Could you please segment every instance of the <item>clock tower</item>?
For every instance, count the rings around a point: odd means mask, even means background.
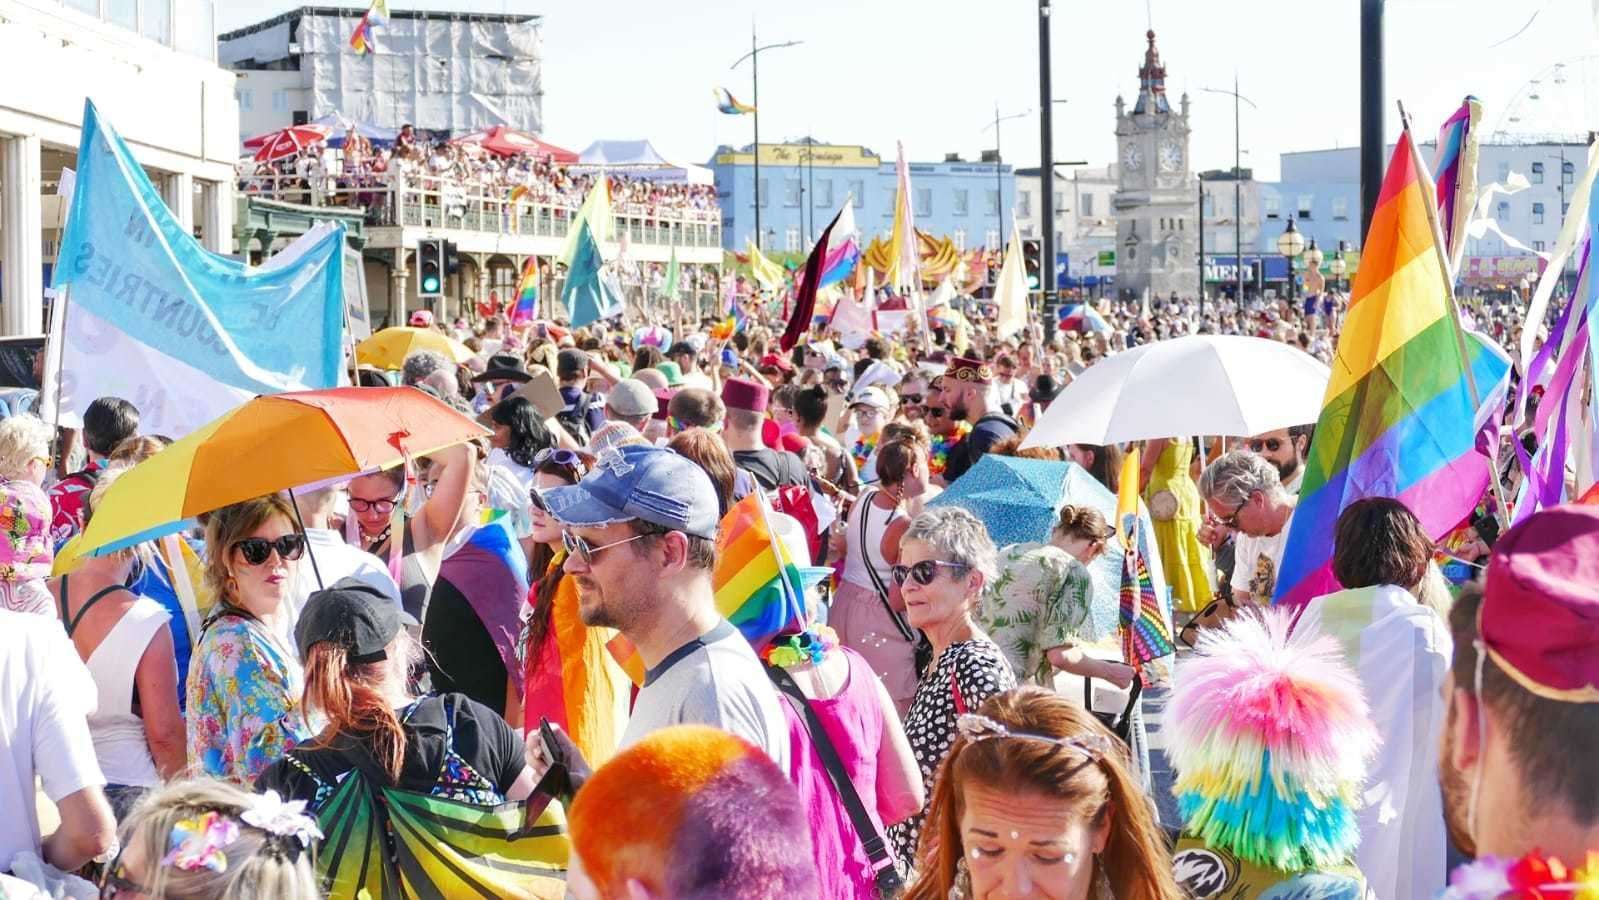
[[[1140,90],[1131,112],[1120,95],[1115,100],[1119,171],[1119,185],[1112,204],[1117,221],[1117,285],[1122,296],[1141,300],[1147,291],[1151,298],[1194,295],[1198,279],[1198,225],[1195,183],[1189,160],[1189,100],[1185,93],[1180,100],[1180,111],[1173,111],[1165,90],[1166,71],[1157,49],[1153,30],[1146,33],[1148,43],[1139,73]]]

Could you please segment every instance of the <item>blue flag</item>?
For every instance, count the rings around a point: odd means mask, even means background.
[[[572,327],[576,328],[623,313],[624,307],[620,290],[602,271],[602,259],[600,249],[587,220],[580,220],[579,231],[562,293],[562,301],[569,313]]]
[[[123,338],[175,363],[157,387],[194,395],[181,381],[203,376],[220,385],[250,394],[335,387],[343,370],[343,226],[319,227],[257,267],[206,250],[175,218],[123,141],[88,101],[85,108],[75,188],[54,278],[56,288],[69,288],[69,331],[78,326],[73,318],[81,312],[100,320],[82,327],[111,327]],[[151,390],[151,385],[130,383],[128,393]]]

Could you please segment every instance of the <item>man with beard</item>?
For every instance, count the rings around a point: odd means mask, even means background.
[[[950,451],[941,479],[944,485],[951,484],[972,467],[994,444],[1018,434],[1020,430],[1018,423],[1000,409],[993,390],[993,371],[988,365],[978,360],[954,357],[942,379],[941,401],[955,421],[971,422],[971,433]]]
[[[1291,494],[1298,496],[1304,476],[1305,465],[1315,425],[1302,425],[1268,432],[1252,437],[1246,443],[1251,451],[1261,456],[1278,469],[1282,486]]]
[[[774,688],[747,640],[717,611],[712,583],[719,500],[707,473],[672,450],[628,445],[601,453],[592,471],[578,484],[550,489],[543,494],[552,514],[566,527],[563,536],[568,553],[564,570],[574,578],[581,620],[586,626],[615,628],[632,643],[647,670],[618,749],[632,745],[653,731],[679,724],[707,724],[740,736],[761,748],[786,772],[789,765],[788,727]]]
[[[1492,867],[1490,856],[1508,864],[1534,852],[1572,867],[1560,881],[1590,884],[1595,874],[1589,853],[1599,849],[1599,783],[1590,754],[1599,743],[1599,508],[1563,505],[1539,512],[1506,533],[1495,545],[1481,589],[1468,584],[1449,613],[1454,639],[1453,665],[1445,685],[1448,709],[1439,766],[1446,820],[1457,847],[1478,859],[1476,869]],[[1537,896],[1577,896],[1573,891],[1557,891]]]

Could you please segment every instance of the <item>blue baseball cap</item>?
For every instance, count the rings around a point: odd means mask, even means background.
[[[649,446],[633,445],[609,448],[599,455],[590,473],[577,484],[553,488],[541,493],[553,516],[563,524],[587,527],[601,526],[635,519],[698,537],[715,540],[719,522],[719,506],[716,492],[708,475],[697,464],[671,450]]]

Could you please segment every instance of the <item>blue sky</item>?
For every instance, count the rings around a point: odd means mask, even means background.
[[[750,119],[717,114],[710,93],[720,85],[750,103],[749,63],[732,73],[728,66],[749,49],[752,20],[764,43],[799,39],[804,45],[761,55],[762,142],[814,134],[819,140],[865,145],[890,158],[899,139],[914,160],[935,160],[952,151],[969,158],[993,144],[991,121],[996,100],[1002,113],[1026,112],[1038,106],[1036,3],[1025,0],[695,0],[591,0],[544,5],[520,0],[432,0],[418,5],[392,0],[389,7],[543,14],[546,138],[578,150],[595,138],[648,138],[669,158],[704,163],[717,145],[750,142]],[[1238,86],[1259,108],[1242,108],[1244,165],[1275,178],[1279,152],[1358,144],[1358,0],[1148,0],[1173,98],[1188,90],[1193,101],[1193,158],[1200,169],[1232,165],[1232,99],[1200,88]],[[1468,92],[1484,100],[1484,129],[1585,131],[1599,126],[1599,63],[1580,59],[1595,50],[1594,0],[1387,0],[1388,98],[1405,100],[1421,136],[1429,136]],[[1146,26],[1146,4],[1135,0],[1054,0],[1053,57],[1055,108],[1055,158],[1103,164],[1113,159],[1114,97],[1135,95]],[[229,0],[218,4],[219,30],[242,27],[294,7],[283,0]],[[1006,161],[1037,164],[1037,114],[1003,125]],[[1572,60],[1563,84],[1555,84],[1549,66]],[[1389,140],[1398,133],[1398,116],[1389,109]]]

